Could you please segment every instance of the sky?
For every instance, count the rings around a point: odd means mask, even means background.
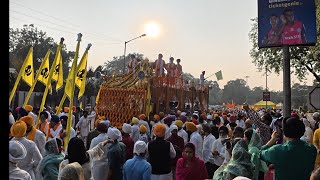
[[[92,44],[89,53],[88,66],[95,68],[116,56],[123,56],[124,50],[124,42],[146,33],[145,25],[151,22],[158,24],[161,33],[156,37],[146,36],[127,43],[126,55],[135,52],[142,54],[153,62],[159,53],[163,53],[163,59],[168,62],[170,56],[181,59],[181,63],[184,72],[188,72],[198,79],[202,70],[206,71],[206,76],[210,76],[221,69],[224,79],[217,82],[222,89],[227,82],[238,78],[245,79],[251,88],[258,86],[266,87],[266,79],[263,72],[259,72],[252,62],[249,52],[252,47],[248,35],[252,24],[250,19],[257,17],[257,0],[236,1],[188,0],[99,0],[92,1],[80,0],[57,0],[53,1],[41,0],[9,0],[9,18],[10,28],[22,28],[24,24],[33,24],[40,30],[44,31],[58,43],[61,37],[65,37],[66,50],[75,51],[78,32],[83,34],[80,49],[80,55],[84,52],[88,43]],[[282,80],[282,74],[278,75],[273,73],[267,78],[269,90],[279,91],[283,89]],[[305,83],[310,86],[314,78],[309,74]],[[298,79],[293,74],[291,77],[292,83],[298,83]],[[207,80],[217,80],[214,75]]]

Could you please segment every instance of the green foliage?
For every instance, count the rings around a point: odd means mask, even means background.
[[[105,75],[111,76],[113,71],[114,71],[118,74],[122,74],[123,72],[124,64],[124,60],[123,56],[116,56],[118,57],[113,57],[113,59],[108,61],[104,63],[103,70],[104,73],[105,71]],[[126,59],[125,64],[125,69],[127,70],[128,63],[130,60],[130,55],[131,54],[127,55],[125,59]],[[136,53],[132,53],[139,59],[143,59],[143,54]]]
[[[33,59],[34,59],[33,63],[35,72],[39,69],[41,62],[49,48],[53,45],[52,52],[49,58],[50,67],[53,62],[57,48],[60,39],[56,43],[53,38],[47,36],[45,32],[39,30],[32,24],[28,25],[24,25],[22,29],[17,29],[9,28],[9,67],[16,69],[18,74],[29,50],[32,45],[33,47]],[[68,75],[69,71],[69,64],[73,59],[75,52],[71,51],[67,51],[66,47],[64,44],[61,53],[62,58],[63,62],[63,67],[64,79],[66,79]],[[22,81],[19,86],[19,90],[26,91],[30,90],[28,85]],[[44,91],[45,86],[41,83],[38,82],[36,86],[34,91]],[[9,90],[11,90],[16,80],[9,79]]]
[[[235,79],[237,80],[232,80],[227,82],[227,83],[224,87],[222,95],[222,101],[226,103],[231,103],[232,99],[234,103],[238,104],[242,104],[246,102],[249,94],[250,88],[246,85],[246,81],[242,79]]]
[[[316,0],[317,10],[317,16],[316,14],[317,22],[317,29],[318,35],[317,42],[316,46],[312,47],[290,47],[290,55],[291,69],[294,74],[297,75],[298,79],[302,81],[306,79],[306,74],[310,73],[314,76],[316,80],[320,82],[320,1]],[[252,24],[251,29],[249,33],[249,38],[253,46],[250,51],[250,55],[253,59],[253,63],[257,66],[258,70],[262,71],[267,67],[271,71],[273,71],[278,74],[282,69],[282,58],[283,60],[282,48],[268,48],[258,49],[258,27],[257,18],[254,19],[252,19]]]

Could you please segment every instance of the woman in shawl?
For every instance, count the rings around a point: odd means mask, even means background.
[[[60,172],[59,173],[58,180],[85,180],[84,176],[84,172],[82,166],[77,162],[73,162],[75,163],[71,163],[65,166],[63,170]]]
[[[250,154],[251,152],[251,162],[253,163],[254,167],[253,176],[253,180],[264,179],[264,173],[268,171],[268,169],[267,165],[264,161],[260,160],[260,152],[262,145],[262,141],[259,135],[256,130],[250,128],[245,131],[245,132],[244,140],[248,143],[248,150]]]
[[[236,143],[232,151],[232,153],[230,161],[226,164],[219,167],[214,174],[213,179],[214,180],[231,180],[236,177],[239,176],[243,176],[251,179],[253,176],[253,165],[251,162],[251,155],[248,151],[248,146],[246,142],[242,139]]]
[[[45,152],[46,154],[40,162],[37,168],[37,171],[42,175],[43,179],[44,180],[55,180],[58,178],[59,168],[59,164],[63,161],[64,157],[65,156],[61,153],[62,141],[60,138],[53,138],[46,142],[45,147]]]
[[[186,143],[183,153],[183,157],[178,160],[177,162],[176,169],[176,180],[203,180],[209,177],[208,176],[208,175],[204,161],[196,157],[195,156],[195,145],[192,143]]]

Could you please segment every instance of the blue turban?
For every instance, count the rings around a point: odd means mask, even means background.
[[[20,117],[27,116],[28,114],[28,113],[25,109],[21,107],[20,109],[19,107],[19,112],[18,112],[20,115]]]
[[[60,118],[56,115],[52,115],[51,117],[51,121],[56,123],[60,122]]]

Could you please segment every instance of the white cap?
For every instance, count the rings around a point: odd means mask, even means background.
[[[122,127],[122,129],[124,133],[128,133],[128,134],[132,132],[132,129],[130,124],[124,123]]]
[[[170,128],[170,132],[175,129],[178,130],[178,127],[175,125],[171,125]]]
[[[121,133],[117,128],[109,127],[108,129],[107,136],[112,140],[119,140],[120,136],[121,138]]]
[[[139,155],[146,152],[147,148],[147,146],[145,142],[143,141],[138,141],[134,144],[134,148],[133,153],[137,154],[138,155]]]
[[[14,162],[18,162],[20,160],[24,159],[27,154],[26,148],[25,148],[23,144],[18,141],[14,140],[10,140],[12,141],[9,141],[9,161]]]

